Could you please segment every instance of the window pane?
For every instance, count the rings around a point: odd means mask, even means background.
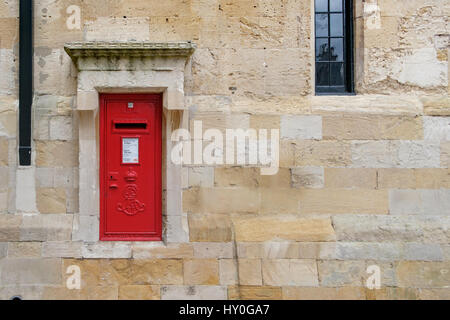
[[[329,61],[329,56],[328,39],[316,39],[316,61]]]
[[[318,12],[327,12],[328,10],[328,0],[315,0],[315,11]]]
[[[329,63],[316,63],[316,85],[319,86],[325,86],[329,85]]]
[[[330,32],[331,36],[343,36],[343,23],[342,14],[331,14],[330,17]]]
[[[344,85],[344,70],[343,63],[331,63],[331,68],[330,73],[331,71],[330,80],[330,85]]]
[[[328,36],[328,15],[326,14],[316,14],[316,18],[315,25],[316,23],[316,28],[315,33],[316,31],[316,37],[327,36]]]
[[[330,50],[331,56],[330,60],[333,61],[340,61],[338,62],[344,61],[343,56],[343,39],[341,38],[332,38],[330,41]]]
[[[342,0],[330,0],[330,11],[343,11],[342,8]]]

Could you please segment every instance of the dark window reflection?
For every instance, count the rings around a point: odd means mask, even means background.
[[[329,63],[316,63],[316,84],[319,86],[328,86],[329,84]]]
[[[331,57],[332,57],[331,61],[343,61],[343,38],[331,38],[330,42],[331,52]]]
[[[326,39],[317,39],[316,42],[316,61],[329,61],[329,53],[328,42],[328,38],[324,38]]]
[[[331,63],[330,66],[331,64],[330,75],[331,73],[330,80],[330,85],[344,85],[344,70],[343,63]]]
[[[316,14],[316,30],[315,30],[317,38],[318,37],[324,37],[328,36],[328,15],[326,14]]]

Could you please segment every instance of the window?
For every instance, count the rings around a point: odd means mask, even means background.
[[[352,14],[352,0],[315,0],[315,67],[316,81],[315,86],[317,94],[338,94],[353,93],[353,44],[352,27],[353,23]]]

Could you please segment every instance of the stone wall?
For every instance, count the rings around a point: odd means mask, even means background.
[[[17,165],[18,107],[18,0],[0,0],[0,299],[20,295],[27,299],[126,299],[131,298],[154,299],[450,299],[450,109],[448,73],[450,4],[445,0],[355,0],[355,96],[314,96],[314,71],[313,0],[187,0],[183,1],[131,0],[71,0],[35,2],[35,47],[33,125],[33,167],[24,169]],[[185,106],[190,120],[202,120],[205,128],[280,128],[280,168],[276,176],[262,176],[255,166],[185,166],[182,171],[183,220],[171,233],[188,232],[188,239],[158,243],[98,241],[98,219],[82,211],[79,201],[79,130],[80,113],[76,111],[77,69],[64,50],[64,42],[96,40],[176,41],[191,40],[198,45],[185,70]],[[81,266],[82,290],[67,290],[67,267],[71,265]],[[366,289],[367,266],[381,267],[381,290]],[[80,28],[68,29],[68,6],[79,6],[81,14]]]

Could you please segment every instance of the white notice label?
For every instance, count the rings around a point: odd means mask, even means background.
[[[139,138],[122,138],[122,163],[126,164],[127,163],[139,163]]]

